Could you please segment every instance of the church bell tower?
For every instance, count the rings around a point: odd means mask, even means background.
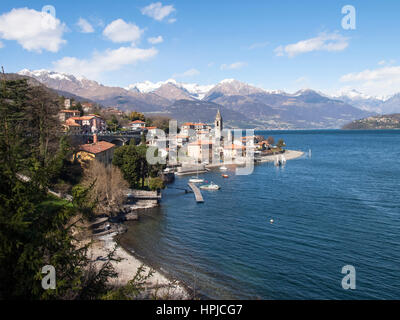
[[[217,139],[221,139],[223,127],[223,120],[219,110],[218,111],[215,120],[215,124],[214,122],[215,128],[214,126],[215,132],[215,138]]]

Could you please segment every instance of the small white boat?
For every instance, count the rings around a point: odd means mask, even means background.
[[[220,167],[221,172],[222,171],[224,171],[228,170],[228,168],[224,166]]]
[[[198,171],[198,166],[196,167],[197,175],[195,177],[191,177],[189,180],[190,183],[200,183],[204,182],[204,179],[199,178]]]
[[[204,185],[200,186],[200,189],[209,190],[219,190],[220,188],[220,186],[211,182],[210,184],[206,185]]]
[[[204,179],[196,178],[193,178],[189,179],[189,182],[194,183],[200,183],[204,182]]]

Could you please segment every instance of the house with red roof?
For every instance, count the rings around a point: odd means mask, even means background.
[[[136,120],[131,122],[131,129],[134,130],[140,129],[142,130],[146,127],[146,123],[144,121],[138,120]]]
[[[97,135],[94,135],[94,142],[90,144],[84,144],[79,146],[78,150],[75,155],[75,157],[82,165],[86,162],[95,160],[101,162],[106,165],[111,165],[116,145],[105,141],[97,141]]]

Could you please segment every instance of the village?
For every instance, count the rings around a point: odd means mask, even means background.
[[[218,109],[213,126],[205,123],[188,122],[182,123],[176,132],[165,132],[165,128],[149,125],[145,117],[128,122],[119,131],[111,129],[104,117],[98,114],[91,113],[83,116],[81,111],[73,108],[70,99],[66,99],[64,104],[65,109],[60,111],[59,116],[65,133],[71,136],[81,137],[81,141],[87,142],[79,145],[75,157],[80,161],[86,161],[95,159],[107,165],[112,163],[113,155],[116,148],[132,141],[136,144],[143,143],[158,150],[159,163],[166,164],[165,172],[174,172],[179,175],[190,174],[197,172],[204,172],[208,169],[226,165],[242,165],[249,161],[260,162],[267,159],[271,160],[269,156],[283,153],[285,144],[281,138],[276,145],[272,136],[267,139],[262,136],[253,134],[242,137],[242,130],[236,130],[224,129],[222,115]],[[111,113],[115,120],[115,115],[122,116],[124,113],[116,108],[107,108],[102,113]],[[82,105],[84,110],[89,111],[92,104],[86,103]]]

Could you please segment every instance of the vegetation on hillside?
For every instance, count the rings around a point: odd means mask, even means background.
[[[68,156],[71,151],[68,141],[59,134],[60,128],[58,113],[61,107],[59,97],[42,86],[30,86],[27,80],[1,80],[0,89],[0,270],[0,299],[95,299],[116,297],[116,289],[109,284],[109,280],[117,275],[111,263],[114,253],[110,253],[100,268],[96,268],[94,264],[87,256],[90,243],[84,246],[76,236],[89,231],[85,228],[98,199],[116,201],[116,195],[109,197],[105,195],[109,190],[102,190],[96,182],[76,185],[77,181],[72,182]],[[61,181],[69,181],[76,186],[72,189],[74,198],[72,203],[49,195],[48,190]],[[42,279],[46,274],[42,272],[42,267],[54,266],[56,273],[55,289],[45,290],[42,286]],[[124,295],[130,298],[136,297],[141,285],[134,280],[143,278],[136,276],[124,290]],[[105,174],[113,179],[112,188],[117,183],[121,183],[120,173],[115,169]],[[85,175],[85,179],[92,180],[89,176]]]
[[[342,127],[342,129],[354,129],[358,130],[377,129],[400,129],[400,114],[390,114],[392,115],[387,115],[375,116],[362,119],[354,121]]]
[[[154,186],[159,186],[155,189],[163,188],[163,184],[157,184],[154,182],[149,186],[149,178],[156,178],[161,170],[163,169],[163,165],[157,164],[152,165],[148,162],[146,157],[149,147],[144,144],[137,146],[133,144],[129,144],[118,148],[114,153],[113,164],[121,169],[124,179],[129,183],[131,187],[139,189],[154,188]]]

